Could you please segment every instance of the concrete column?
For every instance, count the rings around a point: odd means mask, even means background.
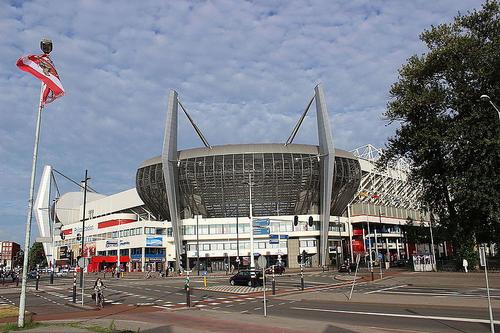
[[[288,268],[298,268],[299,266],[299,262],[298,264],[297,257],[298,257],[300,248],[299,247],[299,239],[297,238],[289,238],[287,243],[288,247],[287,249],[288,261]]]
[[[318,84],[315,88],[315,96],[318,132],[320,161],[320,253],[321,266],[326,265],[328,256],[328,232],[330,220],[331,201],[334,173],[335,175],[335,152],[329,117],[322,85]]]
[[[145,270],[145,249],[143,246],[141,249],[141,269],[143,273]]]
[[[397,260],[400,260],[400,255],[399,242],[399,238],[396,238],[396,242],[397,254]]]

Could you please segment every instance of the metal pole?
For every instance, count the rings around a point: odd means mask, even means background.
[[[356,258],[356,268],[354,277],[352,286],[351,287],[350,295],[349,295],[348,299],[351,300],[355,284],[357,276],[358,269],[360,260],[360,255],[358,254]]]
[[[303,270],[304,264],[300,264],[301,272],[301,289],[303,292],[304,288],[304,279]]]
[[[383,256],[381,257],[379,261],[380,276],[381,280],[383,277],[382,266],[382,262],[383,260],[385,265],[385,261],[383,257]],[[378,243],[377,234],[377,230],[376,227],[374,231],[375,233],[375,239],[377,256],[379,257]],[[380,205],[379,207],[379,223],[381,228],[382,228],[381,211]],[[382,231],[381,234],[382,236]]]
[[[352,233],[351,214],[351,205],[350,203],[347,207],[348,228],[349,232],[349,243],[350,255],[351,263],[354,262],[353,244],[352,241]]]
[[[239,273],[240,265],[240,260],[239,243],[239,206],[239,202],[237,205],[236,227],[236,232],[237,240],[236,238],[237,244],[237,267]]]
[[[39,138],[41,123],[41,117],[43,106],[43,92],[46,85],[42,83],[41,85],[38,111],[36,124],[34,149],[33,153],[31,177],[30,184],[27,216],[25,233],[24,256],[23,261],[22,282],[19,306],[18,323],[18,327],[24,327],[24,321],[26,297],[26,288],[27,280],[28,262],[30,243],[31,223],[32,217],[33,197],[36,173],[36,168],[38,153]]]
[[[370,236],[369,236],[371,232],[370,229],[370,223],[371,222],[367,221],[368,235],[367,235],[369,242],[369,251],[370,265],[371,279],[373,282],[374,278],[373,265],[372,251],[371,240]]]
[[[276,294],[275,283],[275,272],[274,267],[275,267],[273,264],[272,269],[272,295],[275,295]]]
[[[490,327],[491,333],[495,333],[495,323],[493,320],[493,312],[491,309],[490,287],[490,285],[488,279],[488,269],[486,259],[486,254],[484,257],[484,276],[486,280],[486,291],[488,295],[488,310],[490,317]]]
[[[199,277],[200,273],[200,263],[199,246],[199,226],[198,215],[196,215],[196,232],[197,242],[196,246],[197,256],[197,274]]]
[[[121,237],[120,232],[121,234],[120,226],[121,228],[121,219],[119,219],[118,222],[119,222],[118,235],[117,254],[117,276],[115,277],[119,278],[121,274],[121,270],[120,255],[121,250],[120,245],[121,240],[120,242]]]
[[[265,273],[265,269],[263,266],[262,270],[263,274],[263,288],[264,286],[263,293],[263,302],[264,312],[264,316],[267,317],[267,310],[266,293],[266,280]]]
[[[250,262],[252,286],[255,286],[255,271],[254,273],[255,265],[254,256],[253,227],[252,196],[252,181],[251,174],[249,174],[249,205],[250,213],[249,211],[250,219],[250,255],[251,253],[250,257],[251,261]]]
[[[83,258],[83,262],[85,263],[84,249],[85,237],[85,225],[86,203],[87,186],[88,176],[88,170],[85,170],[84,188],[83,209],[82,226],[81,253],[81,257]],[[84,272],[85,264],[81,267],[80,274],[80,286],[82,290],[82,297],[81,302],[83,306],[84,302]]]
[[[435,252],[434,245],[433,237],[432,222],[432,218],[429,222],[430,233],[431,239],[431,251],[433,259],[432,263],[432,267],[433,271],[437,271],[436,262]]]
[[[75,303],[76,303],[76,288],[77,290],[76,285],[76,272],[77,271],[73,272],[73,283],[72,298],[72,302]]]
[[[185,285],[186,293],[186,301],[187,307],[191,307],[190,289],[190,280],[189,273],[192,271],[186,270],[185,273],[187,274],[186,277]]]
[[[39,284],[40,276],[38,269],[37,268],[36,283],[36,289],[38,292],[39,288]]]

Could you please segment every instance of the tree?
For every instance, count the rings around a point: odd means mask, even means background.
[[[35,242],[30,248],[28,260],[30,269],[33,269],[37,267],[37,265],[44,266],[48,265],[47,264],[47,263],[42,243],[38,242]]]
[[[396,159],[404,158],[410,162],[412,169],[410,179],[424,189],[419,199],[423,208],[437,215],[440,224],[446,231],[459,255],[468,259],[472,266],[477,259],[472,251],[476,242],[500,242],[500,124],[497,114],[491,105],[480,100],[481,94],[488,94],[497,105],[500,98],[500,25],[499,2],[487,1],[480,10],[475,10],[464,15],[458,14],[451,23],[431,27],[419,36],[429,50],[421,55],[413,55],[399,71],[399,80],[391,86],[390,98],[385,115],[391,122],[400,122],[400,127],[389,140],[380,162],[382,168]]]

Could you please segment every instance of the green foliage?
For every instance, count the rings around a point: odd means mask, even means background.
[[[35,242],[30,248],[28,260],[30,269],[32,269],[36,268],[37,264],[41,266],[42,267],[47,265],[47,263],[42,243],[38,242]]]
[[[498,1],[487,1],[481,9],[455,17],[452,23],[433,26],[421,34],[420,38],[429,50],[423,55],[413,55],[399,71],[400,78],[391,88],[391,97],[385,116],[392,122],[400,122],[400,127],[389,141],[379,165],[384,166],[393,160],[402,157],[410,161],[412,168],[411,180],[423,186],[423,192],[420,198],[423,207],[437,216],[442,229],[438,234],[446,233],[460,254],[467,255],[475,242],[500,242],[500,123],[496,112],[489,103],[480,100],[481,94],[488,94],[496,105],[500,104],[500,17]],[[469,262],[472,268],[472,256]]]

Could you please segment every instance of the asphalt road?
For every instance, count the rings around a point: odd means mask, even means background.
[[[271,317],[276,316],[288,318],[313,320],[326,323],[334,323],[379,328],[397,332],[489,332],[489,319],[487,309],[467,306],[467,299],[485,299],[485,288],[463,286],[455,288],[434,286],[423,287],[406,284],[392,284],[388,281],[383,283],[357,285],[355,291],[359,298],[356,303],[314,300],[314,296],[305,299],[287,297],[279,294],[272,297],[269,289],[267,296],[267,314]],[[107,287],[105,291],[106,307],[122,304],[133,306],[151,306],[165,311],[186,306],[186,296],[184,288],[184,279],[108,279],[103,281]],[[204,289],[202,277],[191,277],[192,307],[234,313],[243,316],[247,314],[263,315],[263,300],[262,295],[247,287],[233,287],[229,285],[228,276],[208,278],[208,288]],[[40,284],[40,291],[34,291],[34,281],[30,279],[27,297],[27,309],[38,314],[67,313],[70,319],[72,313],[81,309],[66,305],[72,301],[72,278],[56,278],[54,285],[48,285],[48,279],[43,279]],[[463,302],[463,306],[447,306],[371,303],[363,303],[358,300],[363,295],[390,295],[399,299],[400,304],[404,304],[405,297],[409,295],[419,297],[432,303],[432,298],[443,298]],[[329,289],[322,289],[321,293],[348,294],[349,286],[334,288],[333,284],[338,284],[331,272],[305,274],[306,287],[333,287]],[[300,277],[296,274],[275,277],[278,291],[300,293]],[[0,289],[0,303],[17,305],[19,301],[19,288]],[[91,275],[86,278],[86,291],[83,302],[87,305],[94,305],[90,295],[95,278]],[[494,300],[500,299],[500,289],[491,289],[491,295]],[[494,317],[500,320],[500,309],[494,309]],[[81,291],[78,287],[77,301],[81,303]],[[496,328],[500,331],[500,321],[496,321]],[[272,280],[268,280],[269,287]]]

